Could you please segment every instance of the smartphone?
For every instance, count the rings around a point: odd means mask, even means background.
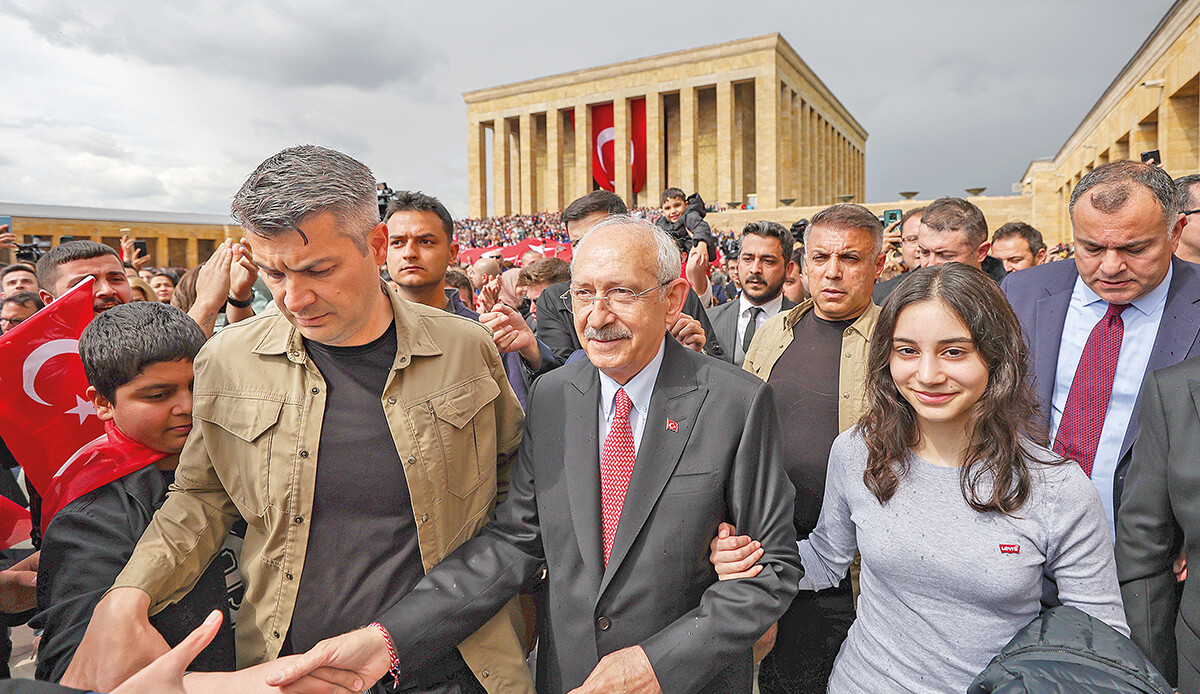
[[[60,237],[59,244],[63,244],[74,241],[75,237],[72,235],[65,235]]]
[[[147,241],[142,240],[136,240],[134,243],[134,258],[145,256],[149,257]]]
[[[0,226],[8,226],[8,229],[5,230],[6,233],[13,233],[14,231],[12,222],[12,218],[9,216],[0,216]]]
[[[1160,150],[1156,149],[1142,152],[1140,156],[1143,163],[1151,163],[1157,165],[1161,164],[1162,162]]]
[[[900,209],[890,209],[883,212],[883,224],[885,228],[898,221],[902,218],[904,212]]]

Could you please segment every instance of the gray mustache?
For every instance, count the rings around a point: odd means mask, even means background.
[[[611,325],[597,329],[589,326],[585,328],[584,337],[587,340],[595,340],[606,341],[620,339],[627,339],[632,337],[631,331],[624,327],[615,325]]]

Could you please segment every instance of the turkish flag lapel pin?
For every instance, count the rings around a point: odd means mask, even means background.
[[[666,425],[667,430],[674,432],[678,432],[678,424],[674,421],[668,418]]]

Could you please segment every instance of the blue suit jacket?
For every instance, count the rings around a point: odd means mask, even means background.
[[[1021,323],[1029,346],[1035,394],[1041,410],[1042,424],[1048,428],[1060,344],[1071,295],[1079,273],[1073,261],[1058,261],[1009,274],[1001,286]],[[1162,319],[1155,339],[1146,374],[1200,354],[1200,266],[1172,257],[1173,274]],[[1138,412],[1136,406],[1123,439],[1114,484],[1114,512],[1119,507],[1129,452],[1138,431]]]

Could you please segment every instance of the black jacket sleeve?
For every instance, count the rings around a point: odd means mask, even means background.
[[[37,584],[38,613],[33,623],[44,628],[38,652],[36,678],[56,682],[63,676],[85,632],[94,608],[126,564],[141,533],[133,526],[139,522],[142,530],[150,519],[141,511],[133,507],[119,490],[119,486],[110,484],[80,498],[58,513],[47,528],[43,541]]]
[[[558,283],[548,287],[542,292],[537,300],[537,337],[542,343],[550,348],[554,364],[547,369],[545,363],[538,373],[543,373],[551,368],[562,365],[579,346],[573,323],[568,319],[570,315],[563,309],[560,297],[569,288],[569,283]]]

